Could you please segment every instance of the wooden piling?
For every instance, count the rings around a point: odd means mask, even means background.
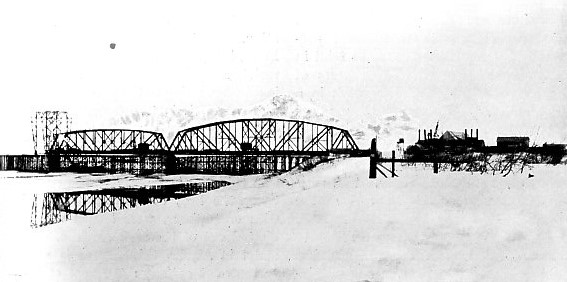
[[[370,156],[369,173],[369,178],[372,179],[376,178],[377,155],[376,148],[376,138],[373,138],[371,142]]]

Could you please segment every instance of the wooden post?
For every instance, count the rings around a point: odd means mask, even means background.
[[[392,150],[392,167],[391,171],[392,175],[392,178],[395,177],[395,150]]]
[[[373,138],[371,142],[370,155],[369,174],[369,178],[372,179],[376,178],[376,167],[377,163],[376,158],[377,160],[376,143],[376,138]]]

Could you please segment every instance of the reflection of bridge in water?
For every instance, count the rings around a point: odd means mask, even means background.
[[[247,174],[280,172],[287,171],[305,161],[312,158],[334,154],[359,154],[360,150],[348,131],[337,127],[303,121],[265,118],[259,119],[243,119],[217,122],[186,129],[178,132],[169,146],[161,133],[146,131],[122,129],[103,129],[72,131],[58,134],[46,158],[32,158],[28,161],[19,161],[15,158],[0,158],[0,170],[4,166],[24,170],[37,170],[41,168],[46,171],[97,172],[148,174],[157,172],[180,173]]]
[[[231,184],[230,182],[222,181],[212,181],[206,182],[160,185],[141,188],[119,188],[109,189],[66,192],[48,193],[38,195],[34,195],[34,199],[32,207],[31,227],[39,227],[60,222],[71,219],[75,215],[80,215],[84,216],[121,210],[149,204],[155,204],[171,200],[175,200],[199,194]]]

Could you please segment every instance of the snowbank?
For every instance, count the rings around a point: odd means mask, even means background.
[[[88,217],[35,229],[17,229],[7,234],[3,231],[0,256],[2,281],[291,281],[558,281],[567,277],[567,192],[564,187],[567,177],[564,166],[536,166],[531,172],[535,177],[529,179],[527,173],[511,175],[507,177],[460,172],[433,174],[431,168],[405,166],[398,169],[399,179],[368,179],[368,158],[339,160],[322,164],[309,171],[295,171],[277,176],[257,176],[239,179],[237,184],[177,201]]]

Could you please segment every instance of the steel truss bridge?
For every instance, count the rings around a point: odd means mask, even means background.
[[[247,174],[281,172],[287,171],[309,159],[334,154],[359,154],[360,150],[348,131],[337,127],[304,121],[267,118],[257,118],[222,121],[184,129],[178,132],[169,145],[161,133],[149,131],[122,129],[99,129],[72,131],[56,135],[53,145],[47,155],[47,171],[102,172],[125,172],[137,174],[146,174],[158,172],[175,173]]]
[[[70,131],[56,135],[52,149],[62,150],[70,152],[74,151],[84,153],[108,154],[117,153],[134,153],[139,150],[154,151],[169,151],[169,146],[161,133],[149,131],[122,129],[93,129],[89,130]],[[139,144],[145,144],[141,148]]]
[[[171,145],[171,149],[177,153],[188,153],[203,152],[233,154],[239,152],[248,152],[253,151],[259,154],[308,154],[313,155],[319,152],[324,153],[336,151],[347,151],[358,150],[358,147],[348,131],[336,127],[302,121],[264,118],[266,119],[244,119],[212,123],[183,130],[177,133]]]

